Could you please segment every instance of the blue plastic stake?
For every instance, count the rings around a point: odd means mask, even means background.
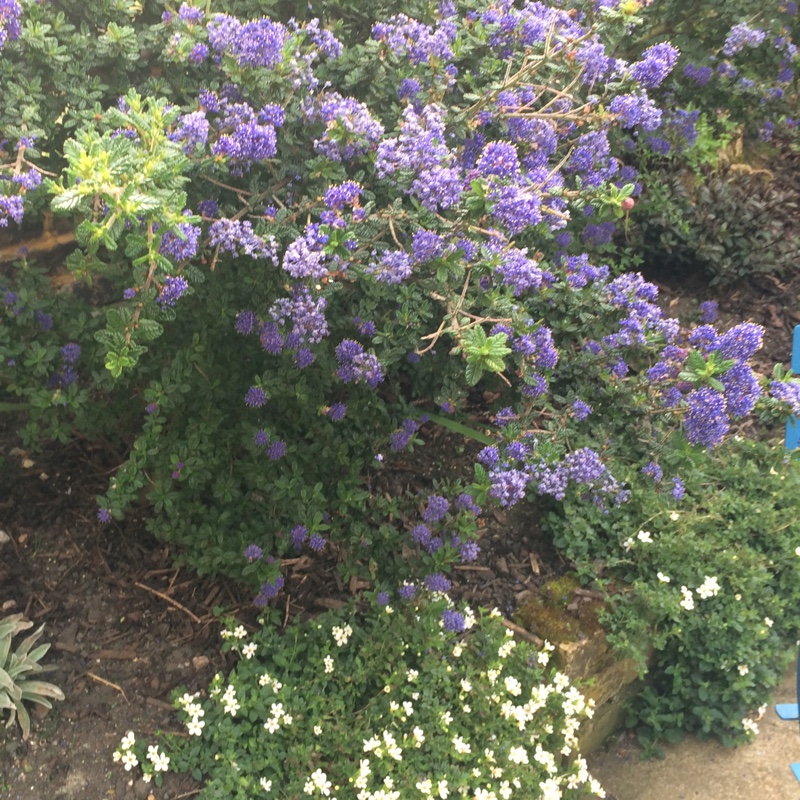
[[[787,421],[786,425],[785,444],[786,448],[792,450],[797,449],[800,444],[800,421],[795,417],[790,417]],[[794,374],[800,375],[800,325],[794,327],[791,365],[791,369]]]
[[[777,704],[775,708],[777,714],[781,720],[796,720],[800,718],[798,714],[798,704]]]

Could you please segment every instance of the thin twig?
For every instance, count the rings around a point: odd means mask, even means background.
[[[94,680],[98,682],[116,690],[121,693],[127,704],[130,705],[130,702],[125,694],[124,690],[120,686],[101,677],[89,671],[90,672],[85,673]]]
[[[193,620],[199,624],[201,624],[202,620],[184,606],[160,591],[151,588],[137,581],[134,585],[159,597],[185,613],[190,616]]]

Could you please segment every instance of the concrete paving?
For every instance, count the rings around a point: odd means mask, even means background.
[[[611,742],[607,749],[588,758],[590,771],[614,800],[800,800],[800,785],[790,770],[790,762],[800,762],[800,734],[797,721],[781,721],[775,712],[774,703],[796,703],[795,686],[796,673],[793,667],[777,690],[765,715],[758,723],[760,732],[752,743],[733,749],[724,748],[719,742],[702,742],[689,737],[682,743],[665,747],[666,759],[660,760],[640,761],[640,747],[631,738],[624,734]]]

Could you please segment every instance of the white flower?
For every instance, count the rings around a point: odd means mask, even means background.
[[[430,779],[425,779],[416,783],[416,787],[422,794],[426,796],[430,796],[432,789],[432,783]]]
[[[124,750],[128,750],[132,747],[135,742],[135,737],[133,731],[128,731],[121,741],[121,748]]]
[[[149,773],[145,773],[142,775],[142,779],[145,784],[150,783],[152,779],[152,775]]]
[[[257,649],[257,645],[254,643],[249,643],[242,648],[242,653],[247,660],[251,659]]]
[[[767,706],[768,705],[764,704],[758,708],[757,713],[757,718],[760,719],[763,717],[767,710]]]
[[[268,673],[265,673],[260,676],[259,681],[259,685],[263,687],[271,684],[272,680]]]
[[[390,712],[394,712],[398,711],[400,706],[399,705],[396,701],[391,701],[389,705]]]
[[[518,679],[512,676],[507,676],[504,681],[505,685],[507,691],[514,696],[519,696],[522,691],[522,687]]]
[[[745,718],[742,720],[742,724],[746,732],[752,733],[753,735],[757,735],[759,732],[759,728],[756,722],[748,718]]]
[[[233,631],[232,635],[236,638],[240,639],[246,637],[247,633],[245,628],[241,624]]]
[[[260,780],[260,784],[262,788],[263,788],[265,792],[270,792],[272,785],[272,781],[262,777]]]
[[[461,736],[455,736],[452,740],[454,748],[456,752],[462,754],[466,754],[471,752],[471,748],[469,744],[463,740]]]
[[[403,701],[403,708],[407,716],[411,716],[413,713],[413,704],[409,701]]]
[[[681,586],[681,590],[683,598],[679,604],[686,610],[691,610],[694,608],[694,604],[693,595],[692,591],[685,586]]]
[[[236,712],[240,709],[240,704],[234,699],[225,703],[223,710],[224,712],[229,714],[232,716],[236,716]]]
[[[679,519],[680,515],[677,511],[672,511],[670,515],[670,519],[673,521],[677,521]]]
[[[716,595],[719,594],[720,588],[717,577],[705,576],[704,582],[696,589],[698,596],[702,599],[707,599]]]
[[[323,795],[327,796],[330,794],[331,782],[327,780],[327,775],[320,769],[318,769],[312,774],[310,779]]]
[[[332,633],[337,646],[341,647],[346,644],[353,632],[352,627],[348,624],[343,627],[333,626]]]
[[[498,656],[503,659],[508,657],[513,649],[516,647],[516,642],[514,639],[510,639],[498,648]],[[511,633],[510,631],[507,632]]]
[[[640,530],[637,534],[637,539],[644,543],[652,543],[653,541],[651,533],[648,531]]]
[[[517,747],[512,747],[509,752],[508,758],[512,763],[521,764],[528,764],[529,762],[528,755],[524,747],[521,746]]]
[[[413,669],[409,669],[406,676],[408,681],[411,682],[415,681],[419,677],[419,672]]]
[[[448,785],[448,780],[439,780],[437,786],[438,795],[442,800],[446,800],[449,794]]]
[[[500,617],[502,616],[502,612],[496,607],[491,610],[490,615],[489,613],[490,618],[495,618]]]
[[[463,646],[460,644],[456,644],[453,649],[453,656],[457,658],[461,656],[463,652]]]
[[[800,547],[797,547],[795,550],[795,555],[800,556]]]
[[[504,780],[500,785],[498,791],[501,796],[503,800],[507,800],[511,797],[512,793],[509,782]]]
[[[263,726],[269,733],[275,733],[280,727],[280,722],[278,718],[273,717],[265,722]]]
[[[334,670],[334,660],[330,655],[326,655],[324,659],[324,669],[325,673],[332,673]]]
[[[670,578],[670,577],[659,571],[657,575],[658,580],[663,583],[669,583],[671,579]]]
[[[634,541],[632,537],[628,537],[623,543],[623,547],[626,552],[630,550],[633,546],[634,545]]]
[[[202,720],[198,720],[195,716],[188,724],[187,729],[189,734],[199,736],[202,734],[202,729],[206,723]]]
[[[158,759],[153,762],[155,771],[167,771],[170,759],[165,753],[161,753]]]
[[[121,755],[121,760],[123,764],[126,771],[130,771],[134,767],[138,765],[138,760],[135,754],[131,750],[127,750]]]
[[[420,727],[416,726],[413,730],[412,733],[415,740],[415,746],[418,748],[422,746],[422,744],[425,740],[424,732]]]
[[[770,618],[765,616],[764,620],[764,624],[768,627],[773,627],[774,623],[774,621]]]
[[[314,735],[317,736],[321,735],[322,731],[322,727],[319,725],[315,725],[313,729]]]
[[[742,664],[737,667],[740,676],[746,676],[749,672],[749,667],[746,665]]]
[[[451,724],[453,719],[452,715],[449,710],[448,711],[442,712],[440,716],[441,722],[445,728]]]
[[[204,716],[204,711],[200,705],[192,702],[185,706],[185,710],[188,716],[193,717],[200,717]]]
[[[461,679],[461,686],[462,690],[466,693],[470,692],[472,690],[472,686],[471,682],[467,679]]]

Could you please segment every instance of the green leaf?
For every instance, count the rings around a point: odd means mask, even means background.
[[[465,375],[468,385],[473,386],[479,382],[482,376],[484,371],[482,366],[474,362],[469,362],[466,366],[466,370]]]

